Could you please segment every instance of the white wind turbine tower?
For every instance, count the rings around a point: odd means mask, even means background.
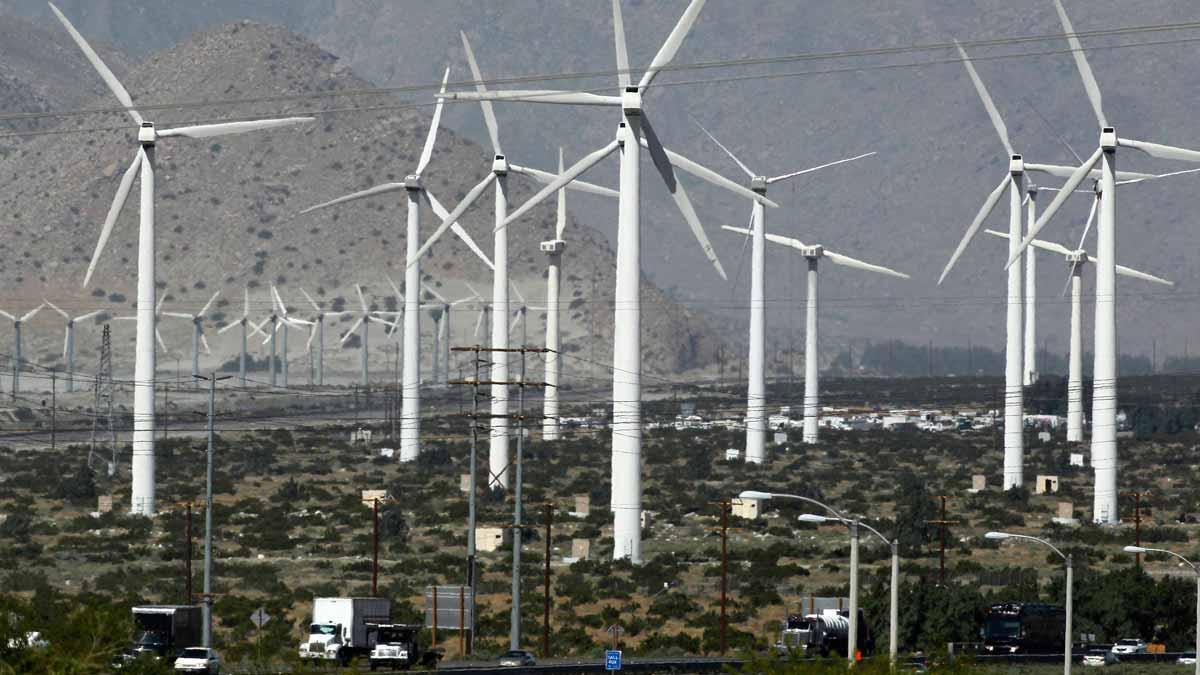
[[[309,326],[310,336],[306,346],[306,351],[311,349],[312,331],[315,325],[313,321],[300,319],[290,315],[275,286],[271,284],[271,292],[273,297],[274,307],[278,312],[278,316],[283,328],[280,348],[282,353],[281,363],[282,373],[282,386],[286,389],[289,385],[288,354],[288,335],[290,326]],[[267,340],[272,339],[268,336]]]
[[[761,202],[753,201],[749,236],[752,240],[750,305],[747,412],[745,416],[746,442],[745,458],[748,463],[763,463],[766,458],[766,434],[767,430],[765,358],[765,299],[766,289],[765,263],[766,221],[765,208]],[[829,167],[875,155],[872,152],[773,177],[762,176],[755,173],[712,134],[697,122],[701,130],[742,169],[750,180],[750,190],[765,196],[768,186]],[[805,442],[816,443],[816,427],[812,429],[811,441],[806,427]]]
[[[369,325],[372,319],[372,313],[359,284],[355,284],[355,288],[360,304],[359,317],[345,333],[340,342],[343,346],[361,325],[362,330],[360,336],[360,385],[367,388],[369,381],[369,367],[368,363],[369,341]]]
[[[1200,152],[1176,147],[1118,137],[1104,114],[1100,89],[1061,1],[1055,0],[1055,5],[1072,51],[1093,111],[1101,128],[1099,146],[1068,179],[1059,193],[1009,258],[1010,267],[1097,163],[1101,164],[1101,192],[1108,197],[1100,201],[1096,253],[1096,280],[1093,405],[1091,447],[1091,457],[1095,475],[1093,518],[1096,523],[1119,523],[1117,480],[1117,359],[1115,302],[1116,186],[1119,175],[1115,168],[1117,146],[1132,148],[1159,159],[1200,162]]]
[[[612,508],[614,515],[614,558],[641,562],[641,446],[640,215],[640,148],[647,148],[661,177],[706,254],[723,278],[725,274],[689,199],[673,168],[677,167],[718,186],[774,207],[775,203],[663,147],[641,102],[657,74],[671,63],[702,8],[705,0],[692,0],[637,84],[632,84],[619,1],[612,0],[619,87],[616,97],[571,91],[504,91],[462,92],[446,95],[456,99],[517,101],[610,107],[621,112],[615,140],[587,155],[506,218],[499,228],[506,227],[544,199],[614,152],[620,152],[620,166],[614,334],[612,451],[613,455]]]
[[[44,302],[20,317],[1,310],[0,315],[13,322],[14,330],[14,346],[11,394],[15,397],[20,390],[20,375],[23,363],[22,348],[22,325],[31,319],[45,306]]]
[[[75,391],[74,384],[75,362],[75,330],[76,324],[101,314],[105,310],[95,310],[72,318],[68,313],[47,300],[43,303],[60,314],[65,321],[63,357],[66,362],[66,392],[70,393]]]
[[[444,101],[438,99],[432,121],[415,173],[406,176],[403,182],[387,183],[341,197],[307,209],[303,213],[334,205],[400,190],[405,190],[407,197],[406,262],[403,344],[403,367],[400,455],[400,461],[412,461],[419,453],[420,403],[419,368],[420,352],[419,297],[420,269],[416,253],[420,239],[420,201],[426,201],[438,217],[443,218],[448,214],[444,207],[425,187],[422,176],[432,156]],[[488,258],[456,221],[449,226],[487,265],[492,266]],[[447,67],[442,83],[443,92],[449,72]],[[364,357],[363,367],[365,380],[366,365]]]
[[[248,288],[244,288],[244,308],[243,313],[237,321],[228,324],[217,331],[218,336],[236,327],[241,327],[241,343],[239,359],[239,378],[240,384],[244,389],[248,383],[246,374],[248,338],[260,333],[266,337],[266,333],[261,330],[261,326],[266,323],[266,318],[256,326],[250,319],[250,312]]]
[[[309,302],[315,313],[311,320],[314,324],[308,341],[310,350],[314,334],[317,342],[316,373],[316,386],[323,386],[324,382],[323,375],[323,364],[325,319],[329,317],[336,317],[351,313],[347,311],[326,311],[301,287],[300,292]]]
[[[1009,191],[1009,257],[1020,257],[1019,242],[1022,235],[1022,192],[1024,188],[1026,171],[1036,171],[1070,178],[1077,172],[1077,168],[1028,162],[1014,151],[1003,119],[965,51],[959,46],[960,56],[1005,150],[1008,172],[987,198],[949,260],[938,281],[940,285],[978,232],[982,224],[995,208],[1005,191]],[[1023,483],[1023,386],[1025,382],[1022,269],[1009,267],[1007,275],[1006,322],[1003,489],[1019,488]],[[1148,174],[1130,174],[1129,178],[1149,178]],[[1032,217],[1035,202],[1030,198],[1028,208]],[[1063,188],[1069,193],[1075,187]]]
[[[158,139],[170,137],[207,138],[267,129],[311,121],[311,117],[300,117],[197,125],[159,130],[134,109],[130,94],[65,16],[51,2],[50,7],[137,126],[137,151],[132,163],[122,177],[114,200],[105,221],[84,281],[87,287],[113,226],[123,207],[135,177],[141,174],[140,215],[137,278],[137,303],[138,313],[134,377],[135,381],[131,512],[150,516],[155,513],[155,463],[154,450],[155,410],[155,299],[156,295],[154,209],[155,146]]]
[[[508,174],[512,172],[548,185],[558,177],[554,174],[510,163],[500,144],[498,122],[489,100],[479,100],[494,153],[490,173],[466,195],[419,250],[408,265],[412,265],[442,236],[449,224],[457,220],[484,192],[491,184],[495,182],[492,308],[496,317],[491,330],[491,348],[506,351],[509,347],[509,327],[506,319],[509,306],[508,294],[509,290],[507,229],[503,226],[508,219]],[[489,444],[489,469],[500,487],[507,489],[509,481],[508,472],[502,470],[509,464],[509,387],[505,385],[491,385],[491,424]],[[489,355],[492,366],[490,380],[498,382],[508,382],[509,354],[505,351],[492,351]],[[465,33],[461,33],[464,50],[479,94],[484,97],[488,92],[470,44]],[[615,191],[580,181],[569,182],[565,187],[616,198]]]
[[[203,323],[212,305],[221,292],[217,290],[201,310],[193,314],[177,312],[162,312],[163,316],[189,320],[193,326],[191,356],[192,363],[191,370],[194,383],[198,383],[199,369],[199,356],[201,347],[206,354],[212,354],[203,330]]]
[[[864,262],[829,250],[820,245],[807,245],[796,239],[772,234],[765,234],[765,240],[797,250],[807,261],[807,287],[805,349],[805,389],[803,405],[803,442],[816,443],[818,439],[819,415],[819,364],[818,341],[818,263],[823,257],[834,264],[908,280],[909,275],[884,267]],[[722,226],[726,230],[749,236],[752,232],[745,228]]]
[[[439,311],[435,324],[435,349],[433,362],[434,382],[441,385],[447,385],[449,378],[450,356],[451,312],[454,307],[475,300],[477,296],[469,296],[452,301],[448,299],[431,286],[422,282],[423,289],[437,300],[437,304],[429,305],[422,305]]]
[[[1069,369],[1067,389],[1068,395],[1067,442],[1081,442],[1083,438],[1083,415],[1082,348],[1081,325],[1082,269],[1092,259],[1083,248],[1072,250],[1056,243],[1035,239],[1030,242],[1031,246],[1062,255],[1070,266],[1069,287],[1071,293]],[[1114,265],[1116,274],[1174,287],[1174,282],[1120,265]],[[988,233],[999,237],[1008,238],[1007,234],[987,229]]]
[[[560,436],[560,398],[559,391],[561,376],[560,286],[561,278],[562,254],[566,246],[564,235],[566,224],[566,193],[561,189],[557,194],[555,239],[541,242],[541,250],[547,255],[546,318],[546,329],[545,346],[548,351],[544,356],[544,379],[546,383],[543,400],[543,440],[558,440]],[[563,149],[560,146],[558,156],[558,173],[564,173]]]

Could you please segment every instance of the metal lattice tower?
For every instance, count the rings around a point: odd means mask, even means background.
[[[104,324],[99,359],[95,381],[92,426],[89,459],[89,467],[96,459],[107,464],[108,475],[115,475],[117,468],[117,445],[116,432],[113,420],[113,383],[112,374],[110,325]],[[102,459],[104,455],[97,453],[99,438],[101,447],[108,442],[111,460]]]

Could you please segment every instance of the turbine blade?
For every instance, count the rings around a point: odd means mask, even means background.
[[[910,275],[885,267],[869,263],[838,253],[823,249],[823,257],[825,257],[835,264],[860,270],[873,272],[904,279],[909,279]]]
[[[199,313],[197,313],[197,316],[205,316],[212,305],[220,294],[219,290],[213,294],[209,300],[203,307]]]
[[[202,347],[205,354],[211,355],[211,349],[206,337],[202,331],[200,337],[200,342]]]
[[[353,323],[342,338],[340,342],[344,345],[347,340],[352,336],[360,325],[364,322],[365,317],[360,317],[357,321]]]
[[[270,320],[270,317],[266,317],[256,325],[252,322],[247,323],[251,330],[248,333],[247,337],[253,337],[258,334],[263,335],[265,339],[270,336],[262,329]]]
[[[768,185],[787,180],[794,177],[810,173],[841,164],[872,156],[878,153],[873,151],[855,156],[827,163],[799,171],[770,178],[766,181]]]
[[[170,352],[169,351],[164,341],[158,328],[156,326],[155,331],[155,337],[158,344],[164,353]]]
[[[495,155],[503,155],[498,135],[498,123],[490,100],[481,100],[480,102],[485,122]],[[476,85],[476,90],[480,92],[486,92],[487,88],[485,84],[474,54],[465,32],[460,30],[461,37],[471,73]]]
[[[560,190],[556,196],[556,239],[561,240],[565,231],[566,223],[566,190]],[[558,171],[560,175],[565,171],[563,148],[560,145],[558,155]],[[615,10],[619,16],[619,0],[613,0]],[[615,194],[619,197],[619,193]]]
[[[764,235],[766,240],[774,243],[790,247],[798,250],[802,250],[810,247],[797,239],[768,233]]]
[[[514,317],[509,326],[509,332],[511,335],[519,324],[521,319],[521,314],[517,313]]]
[[[626,38],[622,14],[620,6],[620,0],[612,0],[612,7],[617,71],[619,86],[623,92],[631,83],[631,77],[629,59],[626,43]]]
[[[1027,171],[1035,171],[1063,178],[1069,178],[1079,168],[1075,166],[1069,166],[1026,162],[1024,166]],[[1136,181],[1145,180],[1160,177],[1159,175],[1125,171],[1116,171],[1117,180]],[[1097,179],[1101,178],[1101,170],[1094,169],[1088,174],[1092,178]],[[1041,188],[1051,190],[1055,188]]]
[[[69,331],[64,331],[62,358],[66,360],[68,355],[69,339]]]
[[[653,161],[677,206],[692,230],[693,234],[700,244],[706,256],[723,279],[728,278],[683,186],[676,177],[673,166],[653,128],[648,117],[643,114],[642,123],[643,136],[647,142]]]
[[[513,212],[509,214],[507,218],[497,229],[502,229],[523,215],[548,196],[571,182],[576,177],[582,174],[616,150],[619,142],[615,139],[603,147],[583,157],[565,172],[561,174],[552,182],[546,185],[531,198]]]
[[[517,297],[521,305],[526,305],[526,299],[520,291],[516,284],[510,281],[509,286]]]
[[[623,103],[619,96],[609,96],[580,92],[553,90],[507,90],[503,91],[471,92],[451,92],[439,95],[439,99],[462,100],[470,100],[515,101],[554,104],[606,106],[619,106]]]
[[[478,338],[483,319],[486,311],[481,309],[478,315],[474,331],[474,337]]]
[[[270,287],[271,292],[274,303],[284,317],[287,317],[287,311],[273,282]]]
[[[1060,295],[1061,297],[1065,297],[1071,286],[1071,281],[1075,274],[1076,270],[1081,263],[1078,261],[1072,261],[1065,283]]]
[[[100,257],[125,204],[134,180],[137,176],[144,160],[144,151],[139,147],[135,154],[134,160],[123,175],[107,215],[103,224],[97,244],[85,275],[83,287],[87,287],[94,272],[99,262]]]
[[[1087,220],[1086,220],[1084,229],[1081,236],[1078,248],[1083,249],[1088,234],[1094,221],[1098,206],[1100,197],[1094,193],[1094,196]]]
[[[69,320],[70,318],[68,314],[60,308],[48,300],[44,300],[43,304],[49,307],[53,310],[57,312],[64,318]]]
[[[312,322],[310,325],[309,336],[307,340],[305,349],[306,353],[311,352],[312,343],[317,333],[316,323]]]
[[[33,309],[28,312],[23,316],[21,317],[20,321],[24,322],[31,319],[45,307],[45,303],[43,302]]]
[[[144,120],[138,112],[133,109],[133,103],[129,93],[90,45],[65,16],[53,3],[48,3],[52,11],[64,26],[72,38],[82,51],[87,59],[98,72],[103,80],[136,124],[141,127]]]
[[[1060,0],[1054,0],[1055,7],[1061,21],[1074,58],[1089,99],[1101,128],[1110,126],[1107,121],[1102,108],[1102,96],[1097,82],[1082,47],[1069,18]]]
[[[488,268],[494,271],[494,264],[487,256],[470,235],[457,221],[457,217],[450,221],[450,228],[482,261]],[[447,219],[451,215],[430,191],[426,190],[422,192],[432,209],[439,218]],[[414,260],[420,260],[420,254]],[[488,174],[494,178],[496,174]]]
[[[448,300],[440,293],[434,288],[422,282],[422,287],[432,296],[443,304],[448,304]]]
[[[217,330],[217,334],[219,335],[223,334],[229,330],[230,330],[236,326],[240,325],[240,320],[239,322],[229,323],[222,327]]]
[[[355,289],[360,302],[361,309],[365,313],[369,312],[369,305],[365,299],[365,297],[359,284],[355,284]]]
[[[194,320],[196,316],[190,314],[178,312],[162,312],[160,316],[167,317],[185,319],[190,321]]]
[[[1119,138],[1118,145],[1133,148],[1155,158],[1191,162],[1200,162],[1200,152],[1188,149],[1148,142]]]
[[[406,185],[402,182],[393,182],[384,184],[350,194],[316,205],[300,211],[298,215],[304,215],[311,212],[339,204],[360,199],[371,197],[381,194],[405,189]]]
[[[619,191],[580,180],[574,180],[566,185],[565,188],[613,198],[619,197]],[[544,184],[548,184],[554,181],[558,176],[552,173],[524,166],[516,165],[509,163],[509,171],[527,176]],[[560,173],[563,171],[560,166]]]
[[[638,85],[639,89],[643,92],[648,88],[660,70],[669,65],[674,58],[688,33],[689,33],[706,1],[704,0],[692,0],[672,31],[667,38],[647,69]]]
[[[753,178],[757,175],[750,169],[710,132],[693,116],[692,119],[701,130],[723,151],[739,166],[748,177]]]
[[[431,123],[415,174],[421,175],[431,159],[437,135],[444,103],[444,99],[438,97]],[[444,75],[439,93],[444,93],[450,70],[447,66]]]
[[[244,309],[243,318],[248,317],[250,310],[250,302],[249,298],[248,287],[244,287]]]
[[[6,318],[11,321],[16,321],[16,317],[6,311],[0,310],[0,315]]]
[[[1116,273],[1125,276],[1151,282],[1169,286],[1175,286],[1174,282],[1169,280],[1165,279],[1120,265],[1115,265]]]
[[[703,166],[698,163],[668,149],[664,148],[666,154],[672,164],[680,169],[708,182],[752,200],[756,201],[773,208],[777,208],[778,204],[770,199],[730,180]],[[649,149],[645,136],[641,140],[641,145]]]
[[[1013,155],[1014,151],[1010,141],[1006,125],[984,84],[974,67],[969,57],[957,38],[954,43],[978,94],[984,105],[994,127],[997,132],[1008,155]]]
[[[942,283],[959,258],[976,235],[981,225],[995,208],[1004,192],[1012,182],[1012,176],[1007,173],[1000,183],[988,196],[958,245],[944,269],[939,279],[938,284]]]
[[[155,314],[157,315],[161,313],[161,308],[165,301],[166,295],[165,293],[159,297],[155,306]]]
[[[1030,242],[1030,245],[1036,248],[1064,255],[1069,255],[1074,252],[1059,244],[1035,239]],[[1009,239],[1008,233],[998,231],[985,228],[985,232],[994,236],[1005,239]]]
[[[399,298],[403,298],[404,296],[400,289],[393,279],[388,274],[384,274],[385,278],[388,282],[395,294]],[[421,281],[421,287],[427,289],[429,288]]]
[[[1045,211],[1040,214],[1036,223],[1027,233],[1021,244],[1017,253],[1009,259],[1005,266],[1005,270],[1013,264],[1028,245],[1029,241],[1035,238],[1040,231],[1050,220],[1088,174],[1092,168],[1100,159],[1103,151],[1098,147],[1094,152],[1061,187],[1060,190]]]
[[[305,289],[301,288],[300,291],[304,296],[308,300],[315,311],[319,313],[321,312],[320,306],[311,297],[306,291]]]
[[[81,322],[96,316],[104,312],[104,310],[93,310],[93,311],[86,313],[75,318],[74,320],[77,324]]]
[[[314,117],[290,117],[283,118],[221,123],[190,126],[167,129],[156,132],[159,137],[170,137],[179,136],[198,139],[240,134],[254,131],[270,129],[315,121]]]

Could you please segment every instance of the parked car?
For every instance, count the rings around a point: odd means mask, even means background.
[[[1111,650],[1100,648],[1093,648],[1085,652],[1082,658],[1082,664],[1086,666],[1104,666],[1116,664],[1118,660]]]
[[[536,660],[532,652],[524,650],[510,650],[500,657],[498,665],[502,667],[526,667],[536,665]]]
[[[200,647],[189,647],[181,651],[175,661],[174,669],[178,672],[197,673],[205,673],[205,675],[217,675],[220,669],[219,658],[216,650]]]
[[[1124,654],[1132,654],[1145,653],[1147,650],[1147,645],[1142,639],[1120,639],[1112,646],[1111,651],[1115,654],[1119,655]]]
[[[1196,663],[1197,656],[1195,652],[1185,652],[1178,657],[1177,664],[1182,665],[1195,665]]]

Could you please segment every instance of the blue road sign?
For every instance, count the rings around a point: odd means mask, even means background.
[[[620,671],[622,663],[622,652],[619,650],[607,650],[605,653],[605,667],[606,671]]]

